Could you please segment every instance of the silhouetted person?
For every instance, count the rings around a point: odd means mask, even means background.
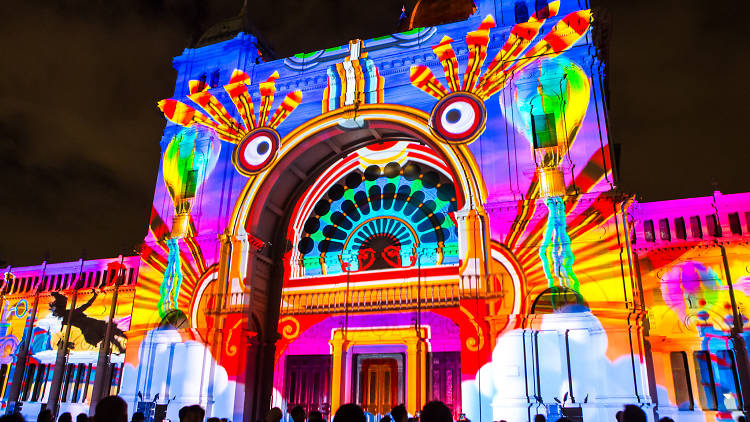
[[[63,413],[58,417],[58,422],[72,422],[72,417],[71,413],[67,412]]]
[[[647,422],[647,418],[645,412],[639,407],[635,405],[626,405],[624,408],[621,422]]]
[[[400,404],[394,407],[393,407],[390,413],[393,420],[393,422],[408,422],[408,412],[403,404]]]
[[[359,405],[352,403],[342,405],[335,414],[332,422],[367,422],[366,417],[362,408]]]
[[[144,422],[145,420],[145,415],[141,412],[134,412],[133,416],[132,414],[131,422]],[[80,422],[82,421],[78,421],[76,422]]]
[[[207,422],[220,422],[220,419],[217,417],[211,417],[207,419]]]
[[[127,405],[124,400],[117,396],[107,396],[99,401],[95,409],[94,422],[127,422]]]
[[[546,422],[546,419],[544,415],[538,414],[534,416],[534,422]]]
[[[308,415],[308,422],[326,422],[321,412],[316,410],[312,411],[310,411]]]
[[[76,418],[76,422],[88,422],[89,418],[87,414],[85,413],[79,413]],[[138,422],[143,422],[143,419],[142,419]],[[135,412],[138,413],[140,412]]]
[[[18,414],[19,413],[15,413],[13,414],[0,416],[0,422],[26,422],[22,415]]]
[[[179,416],[180,422],[203,422],[205,415],[205,410],[201,406],[197,405],[184,406],[186,407],[181,408],[178,414]]]
[[[619,412],[618,410],[615,416],[617,422],[622,422],[622,418],[623,412],[621,409]]]
[[[276,407],[274,407],[269,411],[267,415],[266,414],[265,422],[280,422],[282,418],[282,412],[280,408]]]
[[[296,406],[291,410],[290,414],[293,421],[294,422],[305,422],[306,414],[304,408],[301,406]]]
[[[48,409],[44,409],[39,412],[37,419],[37,422],[54,422],[54,418],[52,412]]]
[[[659,422],[674,422],[674,420],[672,418],[668,417],[663,417],[659,419]],[[738,417],[738,422],[739,422],[739,418]],[[742,417],[741,415],[740,417]]]
[[[453,422],[451,411],[442,401],[429,401],[423,408],[420,417],[420,422]]]
[[[391,419],[390,415],[386,414],[380,420],[380,422],[392,422],[392,417]]]
[[[79,328],[86,342],[92,346],[96,347],[105,338],[107,322],[93,318],[84,313],[93,303],[98,295],[95,292],[85,304],[71,311],[67,309],[67,298],[56,292],[51,292],[54,299],[50,304],[49,307],[53,315],[62,319],[63,325],[68,323],[68,314],[70,314],[70,325]],[[125,338],[125,333],[113,324],[110,341],[119,351],[119,353],[123,353],[124,349],[120,341],[115,338],[115,336]]]

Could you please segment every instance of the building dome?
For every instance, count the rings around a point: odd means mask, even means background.
[[[243,11],[238,15],[215,24],[210,27],[201,35],[196,44],[196,47],[200,47],[231,39],[235,37],[240,32],[247,32],[244,23],[243,14],[244,16],[244,6]]]
[[[259,32],[255,26],[251,23],[248,13],[247,1],[244,1],[240,12],[236,15],[210,26],[199,38],[193,47],[197,48],[229,40],[234,38],[241,32],[254,36],[257,40],[258,49],[261,53],[262,57],[266,60],[275,58],[275,53],[265,40],[260,37]]]

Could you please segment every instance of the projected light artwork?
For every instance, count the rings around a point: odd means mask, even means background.
[[[578,290],[579,282],[573,270],[574,256],[571,250],[567,227],[563,197],[566,192],[563,170],[563,161],[574,141],[583,121],[588,106],[590,88],[588,79],[582,69],[570,61],[557,58],[539,62],[539,73],[547,77],[537,76],[537,84],[529,83],[515,88],[512,93],[515,100],[509,110],[500,107],[508,122],[513,123],[529,142],[537,169],[536,173],[539,183],[539,192],[548,210],[548,223],[539,251],[545,274],[551,288],[557,279],[562,285]]]
[[[399,403],[413,416],[430,400],[444,401],[457,421],[463,415],[473,422],[530,421],[537,415],[609,422],[624,404],[636,403],[653,418],[729,421],[741,411],[748,300],[750,292],[750,193],[646,203],[616,189],[607,120],[608,112],[599,52],[596,14],[571,1],[502,2],[478,0],[460,16],[398,33],[271,61],[256,36],[227,24],[227,34],[213,36],[173,60],[177,75],[174,97],[157,102],[167,121],[160,143],[161,159],[146,236],[136,256],[7,269],[0,298],[0,379],[5,380],[3,404],[36,416],[55,382],[61,392],[60,411],[82,412],[106,394],[117,393],[134,409],[177,420],[180,407],[200,403],[208,416],[240,421],[263,420],[272,405],[281,408],[285,422],[294,406],[321,412],[327,421],[344,402],[362,405],[370,422],[377,422]],[[428,19],[428,0],[405,13],[407,24]],[[69,362],[54,375],[58,353]]]
[[[416,262],[415,250],[430,251],[432,255],[419,261],[421,265],[432,265],[444,263],[457,263],[457,245],[456,227],[449,214],[456,210],[456,195],[454,186],[445,175],[423,163],[407,161],[410,154],[408,142],[399,142],[388,145],[369,147],[342,161],[341,166],[356,165],[351,172],[330,186],[325,196],[317,201],[304,221],[303,234],[297,245],[306,275],[333,274],[342,272],[342,262],[351,271],[374,269],[413,267]],[[395,159],[401,158],[401,162],[391,161],[382,166],[369,163],[385,161],[380,157],[389,155]],[[373,154],[379,157],[372,161]]]

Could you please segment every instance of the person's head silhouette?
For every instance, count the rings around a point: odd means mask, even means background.
[[[362,408],[358,405],[353,403],[349,403],[341,406],[336,412],[332,422],[367,422],[366,417]]]

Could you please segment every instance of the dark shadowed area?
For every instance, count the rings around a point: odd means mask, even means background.
[[[3,56],[0,62],[0,229],[0,265],[33,265],[48,257],[51,262],[78,259],[84,252],[91,258],[130,254],[145,235],[159,159],[159,139],[165,122],[155,102],[172,94],[175,74],[170,61],[212,24],[237,14],[242,1],[160,0],[56,1],[52,2],[10,2],[4,6],[5,22],[0,28]],[[728,11],[711,2],[695,1],[632,2],[605,0],[592,2],[594,7],[606,7],[610,21],[609,69],[611,142],[622,144],[621,188],[653,200],[710,194],[713,178],[724,193],[750,190],[745,168],[750,159],[745,128],[748,88],[742,74],[750,63],[746,42],[748,31],[745,4]],[[369,2],[336,0],[277,0],[270,2],[248,2],[252,21],[279,57],[339,45],[352,38],[369,38],[396,31],[402,0]]]

